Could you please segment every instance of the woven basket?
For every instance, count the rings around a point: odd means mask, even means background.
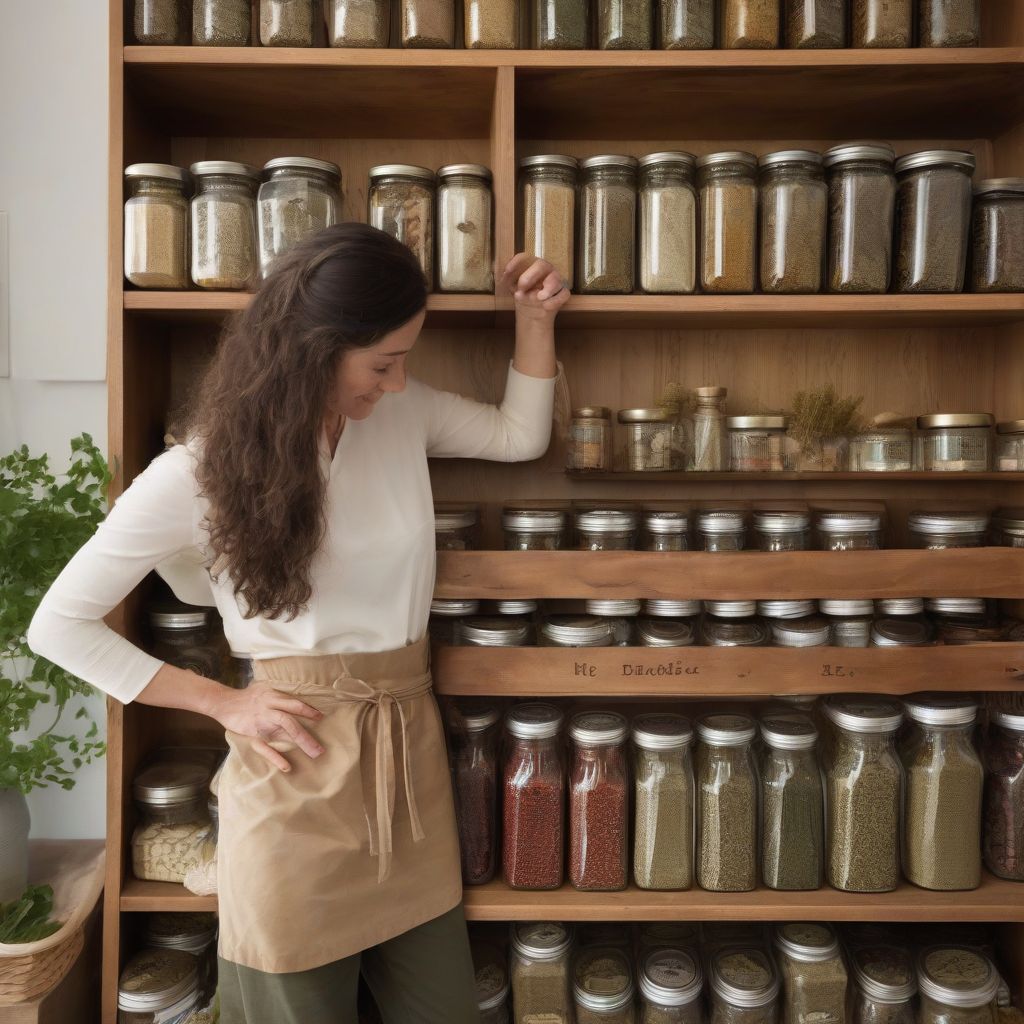
[[[50,991],[59,984],[72,967],[84,947],[84,928],[78,927],[63,941],[45,950],[24,956],[7,956],[0,958],[0,1006],[30,1001]]]

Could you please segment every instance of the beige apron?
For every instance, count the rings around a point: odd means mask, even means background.
[[[293,770],[284,774],[253,751],[252,739],[227,731],[229,751],[218,785],[220,824],[217,861],[220,926],[219,953],[225,960],[269,973],[302,972],[349,956],[450,911],[462,898],[459,849],[441,717],[432,693],[426,639],[401,650],[369,654],[285,657],[254,662],[255,679],[297,697],[325,714],[320,722],[301,721],[326,750],[313,760],[288,739],[271,743],[289,759]]]

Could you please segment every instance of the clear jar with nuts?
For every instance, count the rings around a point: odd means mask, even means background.
[[[760,187],[760,281],[762,291],[770,294],[793,293],[816,293],[821,290],[825,263],[825,246],[828,204],[828,192],[823,175],[821,154],[806,150],[790,150],[767,154],[760,159],[761,176]]]
[[[371,168],[368,198],[368,219],[370,224],[384,231],[407,246],[418,259],[429,289],[434,285],[434,234],[435,174],[427,168],[404,164],[386,164]]]
[[[190,176],[183,168],[161,164],[133,164],[124,171],[129,194],[124,213],[124,270],[126,279],[138,288],[176,290],[187,288],[189,283],[188,246],[189,203],[185,193]]]
[[[753,154],[737,151],[730,151],[706,155],[697,160],[701,218],[701,264],[700,285],[704,292],[714,294],[753,293],[756,283],[758,190],[756,180],[757,159]]]

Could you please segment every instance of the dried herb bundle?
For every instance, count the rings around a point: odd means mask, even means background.
[[[864,396],[844,397],[839,395],[834,385],[830,383],[820,388],[797,392],[793,397],[792,410],[789,415],[788,434],[799,444],[802,454],[809,454],[825,439],[840,436],[851,436],[862,431],[864,423],[859,411]]]

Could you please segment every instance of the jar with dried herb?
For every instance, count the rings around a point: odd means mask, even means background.
[[[782,1024],[846,1024],[847,969],[838,938],[832,927],[826,924],[795,922],[778,926],[775,932],[774,943],[782,987]]]
[[[436,550],[441,551],[472,550],[477,546],[475,533],[479,522],[479,513],[477,508],[473,506],[436,508],[434,520]]]
[[[980,0],[921,0],[919,14],[919,46],[924,47],[974,47],[980,45]]]
[[[643,292],[654,294],[691,294],[696,286],[697,220],[697,200],[694,178],[695,159],[691,154],[680,152],[651,153],[640,160],[639,286]]]
[[[369,171],[368,220],[371,225],[384,231],[407,246],[417,257],[429,288],[434,286],[434,212],[436,181],[435,173],[426,168],[405,164],[387,164],[373,167]]]
[[[758,550],[768,552],[783,552],[808,550],[810,546],[810,513],[798,510],[783,510],[755,510],[753,516],[753,530]]]
[[[649,510],[644,513],[643,527],[644,531],[642,548],[647,551],[685,551],[689,549],[688,531],[689,527],[689,514],[684,511],[673,511]]]
[[[391,5],[389,0],[327,0],[327,28],[328,42],[332,47],[359,48],[385,48],[389,46]]]
[[[850,945],[852,983],[851,1024],[916,1024],[914,1000],[917,991],[916,974],[909,952],[904,948],[888,945]]]
[[[650,50],[653,45],[653,21],[652,0],[597,0],[597,48],[603,50]]]
[[[698,958],[687,950],[676,948],[659,948],[648,954],[641,964],[639,982],[641,1001],[639,1024],[703,1024],[704,1017],[702,1007],[703,973]]]
[[[138,288],[177,290],[188,288],[188,237],[189,203],[185,193],[189,177],[185,169],[170,164],[131,164],[124,172],[129,195],[124,210],[124,270],[126,279]]]
[[[256,197],[259,181],[259,171],[245,164],[223,161],[202,161],[192,165],[190,169],[196,184],[196,191],[191,203],[191,274],[193,282],[201,288],[217,290],[241,290],[250,286],[257,278]]]
[[[712,49],[715,43],[715,0],[662,0],[658,5],[658,44],[661,49],[672,50],[681,49],[685,50]]]
[[[498,739],[500,715],[495,707],[487,705],[453,707],[450,718],[449,738],[453,788],[460,843],[463,880],[468,885],[484,884],[494,877],[497,858]]]
[[[757,158],[752,154],[739,151],[729,151],[705,155],[697,160],[701,221],[701,290],[711,294],[753,293],[756,281],[758,190],[756,180]]]
[[[512,926],[510,969],[515,1024],[573,1024],[572,978],[570,964],[573,941],[571,932],[566,925],[552,922],[522,922]]]
[[[574,50],[586,49],[588,45],[589,0],[532,0],[532,49],[543,50]]]
[[[934,946],[923,949],[918,955],[917,979],[920,995],[919,1024],[994,1024],[996,1017],[996,998],[1000,983],[999,974],[991,961],[980,949],[964,946]]]
[[[575,221],[578,163],[575,158],[563,155],[549,154],[524,158],[520,163],[521,208],[523,212],[521,249],[529,254],[546,260],[552,264],[562,277],[567,288],[573,289],[575,278]]]
[[[846,47],[847,0],[785,0],[785,45],[791,49],[840,49]]]
[[[133,29],[135,42],[140,45],[157,45],[168,46],[185,44],[187,35],[187,17],[185,0],[134,0],[133,21]]]
[[[980,293],[1013,292],[1024,292],[1024,177],[981,180],[975,185],[972,224],[973,251],[971,283],[972,291]]]
[[[999,877],[1024,882],[1024,713],[993,711],[990,716],[990,724],[984,747],[985,777],[983,850],[986,867]]]
[[[852,25],[851,46],[858,49],[871,48],[910,48],[913,44],[913,0],[851,0],[852,6],[851,21]]]
[[[634,288],[637,190],[637,160],[631,156],[617,155],[603,155],[589,158],[581,163],[580,211],[580,232],[578,260],[579,275],[578,290],[585,294],[629,294]]]
[[[520,15],[517,0],[464,0],[464,41],[467,49],[516,49],[519,44]]]
[[[251,30],[251,5],[249,0],[194,0],[192,20],[192,44],[198,46],[247,46],[250,40]]]
[[[632,975],[631,960],[623,950],[613,947],[584,948],[578,953],[574,966],[574,1000],[576,1024],[635,1024],[636,1019],[634,1006],[635,988]]]
[[[695,389],[696,401],[693,426],[694,436],[693,472],[720,472],[726,470],[729,464],[729,450],[726,443],[725,404],[727,388],[714,386],[703,386]]]
[[[147,949],[132,957],[121,972],[118,987],[118,1024],[156,1024],[190,1019],[192,1012],[198,1008],[200,996],[200,964],[195,956],[183,949]]]
[[[436,48],[449,49],[455,47],[455,0],[401,0],[401,45],[406,48]]]
[[[780,984],[774,964],[768,952],[759,946],[726,946],[713,953],[710,966],[711,1011],[710,1024],[777,1024],[779,1013],[778,1001]]]
[[[438,291],[452,293],[492,293],[494,289],[493,216],[492,174],[488,168],[474,164],[456,164],[443,167],[437,172],[437,227]]]
[[[260,41],[264,47],[311,47],[313,43],[313,0],[260,0]]]
[[[572,409],[572,419],[566,445],[567,469],[575,471],[607,471],[611,464],[611,410],[607,407],[590,406]]]
[[[720,19],[720,46],[724,49],[778,49],[780,34],[780,0],[722,0]]]

